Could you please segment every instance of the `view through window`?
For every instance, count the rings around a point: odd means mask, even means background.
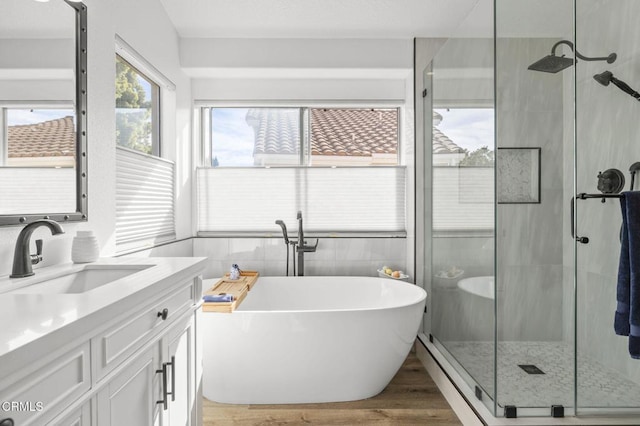
[[[285,108],[270,108],[262,107],[240,108],[213,107],[204,109],[209,115],[208,141],[210,153],[210,167],[285,166],[354,166],[399,165],[399,112],[397,108],[311,108],[307,107]]]
[[[494,110],[490,108],[435,108],[433,114],[434,140],[434,165],[467,166],[492,166],[494,161]],[[458,154],[451,159],[445,160],[438,159],[438,155]]]
[[[494,110],[490,108],[451,108],[434,108],[433,115],[433,227],[434,231],[451,232],[488,232],[494,227],[494,168],[495,164],[494,119]]]
[[[159,86],[116,54],[116,137],[117,145],[151,155],[160,156],[159,125]]]
[[[75,167],[75,112],[71,107],[55,108],[22,108],[2,108],[5,125],[4,133],[6,140],[6,149],[4,149],[3,166],[30,167]]]

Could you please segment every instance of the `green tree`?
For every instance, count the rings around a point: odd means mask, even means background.
[[[149,154],[153,153],[151,137],[152,132],[151,117],[151,102],[146,100],[146,92],[140,81],[140,75],[125,62],[116,56],[116,82],[115,86],[116,112],[116,139],[117,145],[125,147]]]
[[[458,164],[461,166],[493,166],[495,161],[495,151],[490,150],[486,145],[480,148],[471,152],[466,151],[465,158]]]

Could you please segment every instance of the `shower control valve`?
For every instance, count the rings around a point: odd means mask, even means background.
[[[587,237],[576,237],[576,241],[577,241],[583,244],[588,244],[589,242],[589,238]]]

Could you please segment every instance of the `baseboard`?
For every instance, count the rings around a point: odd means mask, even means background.
[[[415,347],[417,356],[439,389],[464,426],[483,426],[484,424],[470,406],[429,352],[420,339],[417,339]]]

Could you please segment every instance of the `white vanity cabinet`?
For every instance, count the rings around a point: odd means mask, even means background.
[[[97,394],[96,401],[97,426],[120,425],[160,425],[160,407],[157,402],[161,396],[161,379],[158,373],[158,367],[160,363],[159,347],[154,346],[137,355],[133,361],[127,363],[125,368],[105,384]]]
[[[196,320],[202,289],[201,271],[205,259],[182,260],[189,267],[179,270],[174,264],[181,265],[178,260],[172,259],[166,275],[151,270],[148,287],[136,281],[131,292],[122,291],[122,297],[113,297],[102,305],[105,296],[79,299],[95,305],[95,309],[85,307],[87,314],[33,340],[31,346],[0,354],[0,401],[29,403],[34,406],[0,412],[0,421],[11,418],[16,426],[177,426],[196,426],[202,423],[197,374],[201,374],[196,355]],[[25,294],[13,299],[39,306],[43,296],[35,295],[32,303]],[[63,306],[70,298],[59,298],[62,312],[68,312],[71,305]]]
[[[191,412],[196,403],[195,397],[196,389],[195,370],[194,313],[189,311],[174,322],[159,338],[153,340],[147,349],[135,355],[134,359],[125,362],[125,368],[118,368],[118,373],[109,379],[97,394],[96,402],[97,426],[118,425],[177,425],[184,426],[198,424]]]
[[[166,363],[170,363],[169,379],[171,396],[167,398],[167,408],[163,412],[164,425],[178,426],[199,424],[200,420],[196,417],[200,411],[196,409],[196,395],[197,391],[195,345],[195,325],[194,314],[182,321],[178,321],[161,339],[161,350]]]
[[[97,394],[96,407],[97,426],[120,425],[181,425],[196,425],[196,419],[192,419],[191,410],[195,403],[195,320],[195,301],[200,297],[198,281],[194,280],[177,288],[161,300],[129,317],[92,339],[92,356],[95,361],[100,390]]]
[[[50,423],[50,425],[63,426],[92,426],[91,409],[92,400],[87,400],[82,406],[71,413],[60,419],[56,419]]]
[[[60,354],[56,354],[42,359],[35,365],[28,369],[18,370],[8,377],[3,378],[0,395],[1,411],[0,420],[11,418],[16,426],[42,425],[49,421],[54,416],[56,411],[62,409],[87,393],[91,386],[89,341],[88,341]]]

